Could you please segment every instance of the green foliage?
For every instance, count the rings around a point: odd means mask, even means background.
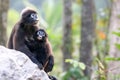
[[[84,76],[83,71],[83,69],[84,71],[86,66],[81,62],[76,61],[72,59],[66,59],[65,63],[66,62],[67,62],[71,64],[73,66],[67,71],[62,73],[61,76],[62,78],[60,79],[65,80],[88,80],[88,78]]]
[[[61,18],[62,14],[62,3],[60,0],[58,3],[53,0],[54,1],[49,0],[49,1],[46,0],[43,4],[42,6],[43,10],[44,17],[46,21],[49,25],[47,27],[47,32],[49,36],[49,39],[52,44],[53,50],[59,50],[61,46],[62,42],[61,44],[62,40],[62,26],[61,22],[62,16]]]
[[[112,32],[112,34],[116,35],[116,36],[120,37],[120,32]],[[120,50],[120,44],[116,43],[115,44],[116,48]]]
[[[112,34],[116,35],[116,36],[120,37],[120,32],[112,32]]]
[[[120,44],[117,43],[115,44],[116,48],[120,50]]]
[[[105,60],[108,61],[120,61],[120,57],[117,58],[113,57],[106,57]]]
[[[62,39],[62,34],[59,34],[62,32],[58,31],[57,32],[50,29],[47,29],[48,36],[50,41],[52,44],[53,49],[54,51],[59,50],[60,50],[61,44],[62,42],[61,37]]]
[[[66,72],[63,72],[61,76],[62,77],[61,80],[88,80],[88,78],[84,76],[82,70],[81,70],[78,68],[69,68],[71,69]]]
[[[54,30],[59,29],[60,25],[58,28],[58,25],[60,22],[62,18],[61,15],[62,17],[62,2],[61,1],[58,3],[57,4],[54,0],[50,1],[51,0],[47,1],[46,3],[46,0],[43,4],[43,10],[45,18],[45,19],[49,25],[48,29],[49,28],[52,28],[53,30],[56,29]]]
[[[11,25],[15,24],[15,22],[19,20],[19,13],[13,9],[9,9],[8,14],[8,21],[9,25]]]
[[[76,61],[77,60],[67,59],[64,61],[67,62],[73,65],[73,67],[79,67],[80,69],[85,70],[86,67],[84,63]]]

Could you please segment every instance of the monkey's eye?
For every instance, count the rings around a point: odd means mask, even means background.
[[[45,33],[43,31],[39,31],[38,30],[37,35],[41,36],[45,36]]]
[[[30,16],[32,19],[37,20],[38,20],[38,15],[34,13],[33,12]]]

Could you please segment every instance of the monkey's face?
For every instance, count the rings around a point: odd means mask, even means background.
[[[33,25],[37,24],[39,20],[38,17],[37,13],[33,12],[29,12],[31,11],[24,13],[22,16],[22,20],[24,24],[29,25]]]
[[[33,37],[34,37],[34,39],[40,42],[45,42],[47,37],[47,33],[44,31],[46,30],[40,29],[37,31],[36,31]]]

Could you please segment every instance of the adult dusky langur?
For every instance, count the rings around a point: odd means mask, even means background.
[[[39,21],[38,15],[36,11],[32,9],[28,8],[24,8],[26,9],[23,9],[21,13],[21,17],[19,21],[17,22],[13,28],[9,39],[7,45],[8,48],[17,50],[22,52],[26,54],[33,62],[37,64],[39,68],[42,68],[41,62],[40,64],[39,61],[35,58],[35,54],[31,52],[27,46],[26,45],[24,41],[25,41],[25,38],[30,38],[39,28],[37,25]]]

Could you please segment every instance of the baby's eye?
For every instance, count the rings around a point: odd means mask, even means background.
[[[45,36],[45,33],[41,31],[39,31],[38,30],[37,35]]]

